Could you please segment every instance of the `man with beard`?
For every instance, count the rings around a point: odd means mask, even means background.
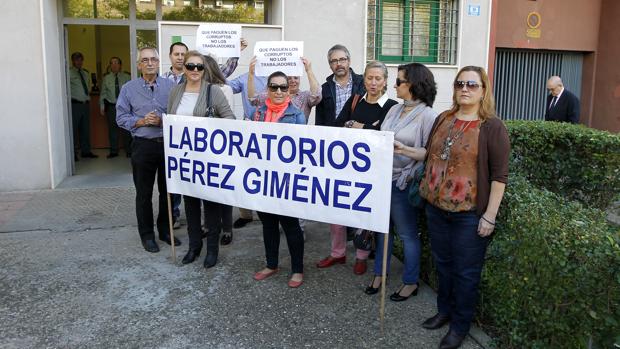
[[[363,75],[356,74],[350,67],[351,60],[349,51],[344,45],[334,45],[328,52],[328,62],[333,74],[327,77],[326,82],[321,86],[322,90],[322,99],[316,108],[316,118],[315,125],[332,126],[347,100],[354,94],[364,95]]]
[[[326,81],[322,86],[322,101],[316,106],[315,124],[325,126],[335,126],[334,123],[348,99],[354,94],[364,95],[364,81],[363,76],[355,73],[350,67],[351,60],[349,51],[345,46],[337,44],[330,48],[327,55],[330,68],[334,74],[327,77]],[[321,260],[317,264],[317,268],[325,268],[330,267],[336,264],[343,264],[347,261],[345,252],[347,237],[347,227],[340,225],[330,224],[331,242],[331,252],[329,256]],[[365,273],[366,269],[366,261],[367,255],[365,255],[363,259],[357,259],[354,268],[354,272],[359,275]]]

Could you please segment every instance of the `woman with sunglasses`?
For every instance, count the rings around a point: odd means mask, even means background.
[[[292,103],[299,109],[303,111],[307,122],[310,114],[313,107],[319,104],[322,98],[320,87],[312,70],[311,62],[307,58],[301,57],[302,62],[309,82],[310,90],[300,90],[300,76],[288,76],[289,95]],[[257,94],[254,85],[252,76],[248,76],[248,95],[251,102],[256,106],[262,105],[267,97],[267,91],[263,91]],[[256,57],[253,57],[250,62],[251,64],[256,62]]]
[[[451,328],[441,340],[440,348],[458,348],[469,331],[471,322],[474,316],[478,297],[478,289],[487,246],[494,229],[497,215],[508,178],[508,162],[510,145],[507,131],[502,121],[497,117],[488,77],[484,69],[476,66],[466,66],[459,71],[454,81],[453,107],[439,116],[433,127],[427,147],[425,176],[420,185],[420,195],[427,200],[426,211],[432,253],[438,277],[438,313],[424,322],[422,326],[428,329],[437,329],[449,323]]]
[[[335,126],[363,129],[370,129],[379,130],[387,112],[393,106],[398,103],[386,95],[388,74],[387,67],[380,61],[371,61],[366,65],[363,76],[364,87],[366,91],[365,95],[354,94],[348,99],[334,123]],[[330,227],[331,241],[331,254],[317,263],[317,268],[326,268],[336,264],[344,264],[346,259],[347,227],[331,223]],[[355,275],[363,275],[367,269],[367,261],[370,251],[356,249],[356,260],[353,269]]]
[[[204,56],[196,51],[188,51],[184,58],[184,71],[185,81],[172,89],[168,102],[168,113],[173,114],[200,117],[207,117],[207,93],[209,85],[211,85],[210,92],[211,105],[214,109],[214,117],[234,119],[234,115],[227,100],[222,91],[217,85],[208,83],[205,79],[205,68],[206,64]],[[189,249],[182,261],[183,265],[191,263],[200,255],[202,248],[201,208],[201,199],[184,195],[185,209],[188,226],[189,244]],[[219,251],[219,237],[222,227],[221,204],[204,200],[205,210],[209,212],[207,216],[207,253],[204,263],[204,268],[210,268],[216,265]]]
[[[280,238],[279,226],[281,225],[286,236],[288,248],[291,258],[291,277],[288,283],[289,288],[297,288],[303,284],[303,263],[304,243],[302,231],[297,218],[271,213],[256,211],[263,225],[263,238],[266,256],[266,267],[254,274],[254,279],[258,281],[263,280],[278,272],[278,261]],[[302,111],[292,104],[288,93],[289,89],[287,77],[283,72],[273,72],[268,78],[267,83],[268,92],[265,104],[257,108],[252,119],[258,122],[271,122],[297,124],[305,124],[305,117]],[[249,76],[254,76],[255,61],[250,67]]]
[[[381,130],[394,132],[394,147],[390,214],[391,222],[403,243],[404,267],[402,278],[402,286],[389,297],[393,301],[404,301],[418,294],[418,280],[420,269],[421,246],[418,231],[418,218],[420,211],[409,203],[408,196],[408,185],[416,168],[422,165],[426,152],[424,148],[437,114],[432,108],[437,93],[436,84],[432,73],[424,64],[412,63],[399,66],[395,87],[397,97],[403,99],[403,104],[394,105],[388,112],[381,126]],[[377,254],[374,265],[374,275],[370,285],[366,288],[365,293],[370,295],[378,293],[381,282],[384,242],[383,236],[377,236]],[[388,257],[392,254],[394,234],[390,233],[388,240]],[[387,258],[386,270],[390,270],[390,258]]]

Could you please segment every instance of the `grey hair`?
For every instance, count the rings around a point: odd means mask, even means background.
[[[331,56],[332,53],[336,51],[343,51],[345,54],[348,60],[350,60],[350,53],[349,51],[344,45],[336,44],[328,50],[327,57],[328,61],[330,60]]]
[[[382,70],[383,71],[383,75],[386,82],[386,86],[383,89],[384,94],[387,90],[387,87],[388,71],[387,67],[383,62],[374,60],[376,61],[369,61],[366,65],[364,71],[364,77],[365,77],[368,70],[374,68],[378,68]]]
[[[154,52],[158,59],[160,58],[159,53],[157,49],[153,47],[144,47],[139,49],[138,48],[137,59],[137,63],[140,63],[141,59],[141,53],[145,50],[151,50]]]

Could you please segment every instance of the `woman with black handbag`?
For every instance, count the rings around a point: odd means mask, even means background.
[[[172,89],[168,101],[168,113],[172,114],[199,117],[214,117],[236,119],[224,94],[218,86],[208,83],[205,79],[205,72],[206,62],[202,54],[197,51],[190,51],[185,54],[184,65],[184,71],[185,81]],[[191,263],[200,255],[202,248],[201,211],[201,199],[184,195],[185,209],[188,225],[189,249],[182,261],[183,265]],[[221,204],[204,200],[205,210],[209,212],[207,216],[207,253],[204,263],[205,268],[213,267],[217,262],[219,250],[219,237],[222,227]]]
[[[392,226],[403,242],[404,268],[402,279],[403,285],[389,297],[393,301],[403,301],[417,294],[421,248],[418,232],[418,218],[420,210],[410,204],[408,199],[410,182],[413,174],[418,167],[423,165],[423,161],[426,153],[424,147],[437,114],[431,107],[435,99],[437,90],[432,72],[424,65],[416,63],[399,66],[395,87],[397,96],[403,99],[404,103],[393,106],[388,112],[380,130],[394,132],[394,151],[390,215]],[[375,273],[370,285],[366,288],[365,293],[374,294],[378,292],[380,286],[385,238],[377,233],[377,254],[374,267]],[[388,242],[387,265],[385,270],[389,270],[393,244],[393,234],[389,234]]]
[[[334,122],[334,126],[361,129],[379,130],[387,112],[397,101],[389,98],[386,92],[387,88],[388,70],[384,63],[377,61],[371,61],[366,64],[363,76],[365,95],[354,94],[348,99]],[[331,246],[330,255],[320,260],[317,264],[317,268],[326,268],[338,264],[344,264],[346,259],[347,227],[335,224],[330,224]],[[367,269],[367,260],[371,251],[356,249],[356,258],[353,270],[356,275],[363,275]]]

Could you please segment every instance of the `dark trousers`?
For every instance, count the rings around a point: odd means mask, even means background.
[[[474,316],[479,295],[478,290],[486,249],[490,240],[490,237],[483,238],[478,235],[477,230],[480,217],[474,212],[449,212],[427,204],[426,209],[431,248],[438,276],[438,295],[437,300],[438,312],[451,317],[450,328],[461,335],[467,334]]]
[[[201,207],[201,200],[205,208],[205,212],[208,212],[208,216],[206,216],[207,239],[207,246],[219,246],[219,237],[222,227],[221,218],[222,204],[184,195],[183,198],[185,205],[185,210],[187,222],[189,241],[189,248],[193,250],[202,250]]]
[[[263,227],[263,238],[265,247],[267,266],[270,269],[276,269],[278,266],[280,238],[279,225],[282,225],[286,237],[291,259],[291,265],[292,273],[303,273],[303,263],[304,245],[303,234],[299,224],[298,218],[297,218],[256,211],[262,223]]]
[[[164,150],[163,143],[136,137],[133,142],[131,164],[132,162],[133,178],[134,184],[136,188],[136,211],[139,233],[142,240],[154,239],[154,229],[152,200],[153,188],[156,177],[159,194],[159,199],[157,223],[157,228],[160,238],[169,235],[169,225],[167,203],[167,198],[164,161]]]
[[[129,132],[121,128],[119,128],[116,119],[116,108],[115,104],[105,102],[105,112],[107,121],[108,131],[109,144],[110,148],[109,152],[116,154],[119,152],[119,134],[122,140],[125,151],[129,154],[131,154],[130,144],[131,142],[131,136]]]
[[[89,103],[81,103],[72,101],[71,105],[72,111],[72,121],[74,141],[74,149],[78,149],[78,143],[82,154],[87,154],[91,153],[90,132],[90,110]]]
[[[233,225],[232,219],[233,207],[229,205],[221,204],[221,212],[222,230],[225,232],[232,232],[232,223]],[[207,207],[205,204],[204,215],[204,219],[206,223],[208,219],[208,212]]]

